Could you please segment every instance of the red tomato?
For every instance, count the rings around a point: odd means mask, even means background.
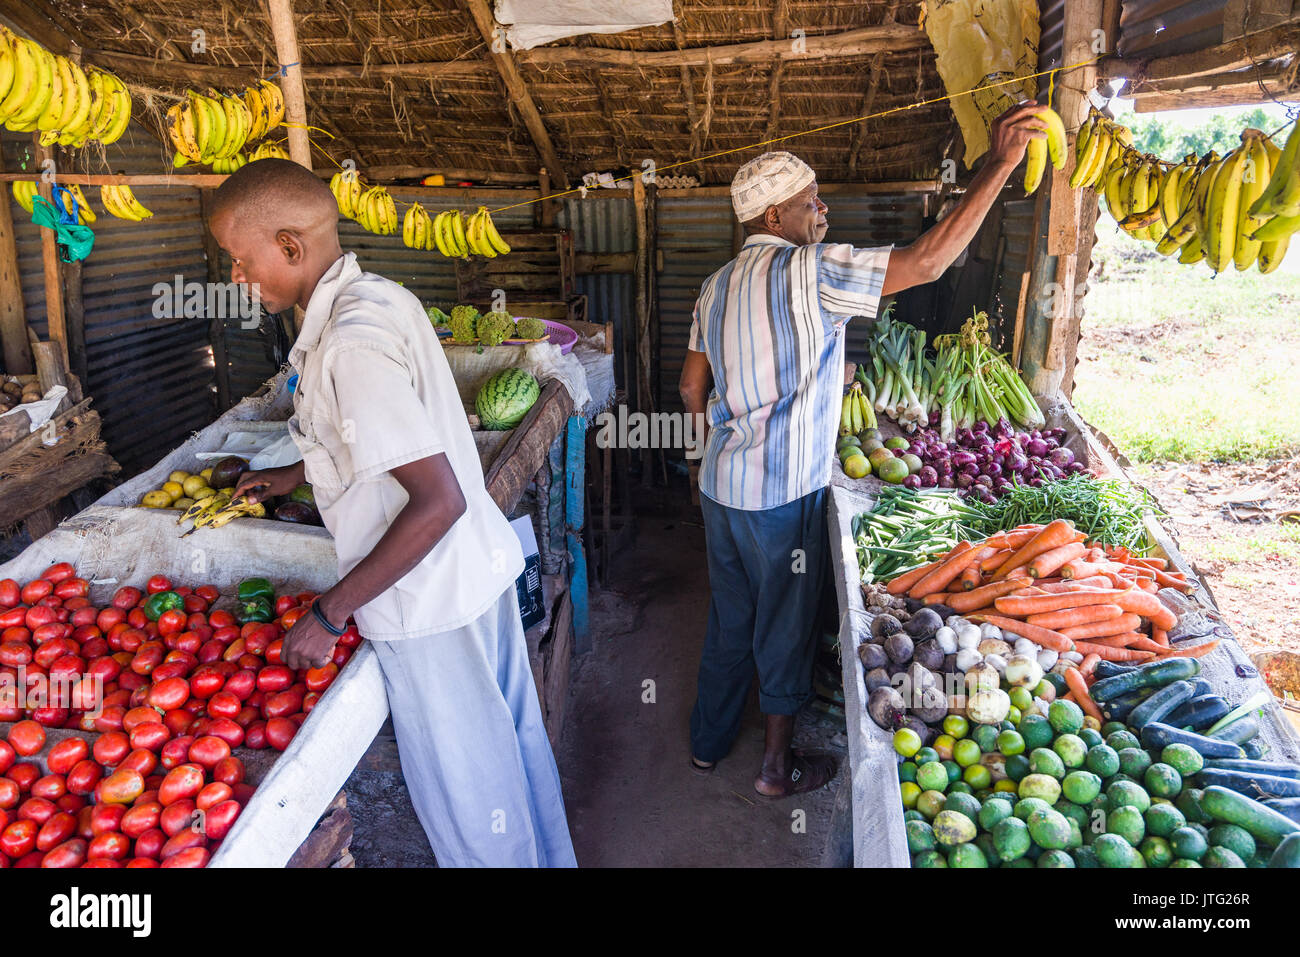
[[[338,673],[338,667],[331,662],[320,668],[314,668],[306,670],[305,681],[308,690],[314,692],[322,692],[328,688]]]
[[[89,594],[89,584],[86,580],[79,578],[69,578],[55,584],[54,594],[61,599],[84,598]]]
[[[0,642],[7,642],[30,643],[32,638],[31,631],[24,624],[5,628],[0,633]]]
[[[87,795],[93,792],[103,775],[103,769],[96,760],[82,760],[71,768],[66,777],[66,787],[69,792],[79,795]]]
[[[259,714],[267,696],[264,692],[258,690],[251,693],[244,703],[245,707],[249,707],[258,710]]]
[[[0,608],[8,608],[17,605],[21,600],[21,590],[19,584],[12,578],[0,580]]]
[[[6,628],[24,626],[26,623],[26,615],[30,609],[25,605],[19,605],[10,609],[0,612],[0,628]]]
[[[134,707],[124,715],[123,722],[123,730],[129,733],[142,724],[156,723],[161,724],[162,716],[156,709],[145,706]]]
[[[96,719],[95,725],[97,730],[104,732],[121,730],[126,709],[120,705],[105,705],[101,713]]]
[[[150,595],[165,591],[174,590],[172,583],[168,578],[162,575],[154,575],[148,581],[146,585],[146,590]]]
[[[198,586],[194,589],[194,593],[202,598],[210,604],[215,602],[220,596],[219,590],[215,586],[208,584]]]
[[[87,853],[87,858],[105,858],[116,861],[124,860],[129,856],[131,848],[131,840],[125,835],[117,830],[103,832],[94,837],[90,843]]]
[[[67,793],[55,802],[59,809],[74,814],[78,813],[81,809],[87,805],[85,797],[77,794]]]
[[[131,670],[141,675],[150,675],[155,667],[162,663],[163,658],[167,650],[161,641],[146,641],[140,645],[130,665]]]
[[[40,578],[52,583],[59,583],[71,578],[75,575],[75,569],[70,563],[64,562],[60,562],[50,566],[41,574]]]
[[[213,769],[219,761],[231,756],[231,745],[223,738],[213,735],[207,735],[195,739],[189,750],[188,756],[190,761],[206,769]],[[241,741],[243,736],[242,729],[239,729]]]
[[[157,768],[159,761],[157,754],[153,751],[142,747],[135,747],[118,766],[118,770],[126,769],[134,770],[143,776],[149,775]]]
[[[206,716],[206,702],[202,699],[191,697],[183,707],[183,710],[192,717]]]
[[[120,830],[120,825],[127,811],[126,806],[119,804],[100,804],[93,807],[91,818],[91,828],[94,835]]]
[[[190,691],[195,698],[208,699],[220,691],[226,682],[226,678],[215,668],[203,663],[195,669],[190,679]]]
[[[23,720],[13,725],[6,739],[18,756],[28,756],[36,754],[44,747],[46,736],[44,728],[33,720]]]
[[[241,804],[232,799],[223,801],[211,807],[205,812],[204,829],[207,836],[215,840],[221,840],[226,837],[242,809]]]
[[[92,825],[93,821],[94,806],[90,805],[82,808],[77,814],[77,836],[87,841],[94,837],[94,833]]]
[[[14,781],[6,777],[7,778],[0,778],[0,810],[8,810],[16,807],[21,799],[21,790],[18,784]]]
[[[184,596],[183,604],[183,608],[187,615],[203,615],[209,605],[203,598],[195,594]]]
[[[243,763],[239,758],[233,756],[222,759],[212,770],[212,777],[215,782],[224,783],[233,787],[244,780],[245,771]]]
[[[166,712],[164,716],[163,725],[172,736],[184,733],[193,719],[193,715],[183,707]]]
[[[219,609],[211,612],[208,616],[208,622],[214,629],[235,628],[237,633],[237,620],[232,613],[226,610]]]
[[[251,749],[265,749],[268,745],[266,734],[266,723],[260,719],[251,723],[245,730],[245,746]]]
[[[294,672],[284,665],[267,665],[258,672],[256,683],[259,690],[269,694],[287,689],[294,683]]]
[[[37,836],[41,827],[35,821],[28,819],[15,821],[7,826],[0,835],[0,850],[11,858],[20,858],[34,850],[36,846]]]
[[[149,723],[138,726],[130,732],[130,739],[133,749],[144,749],[156,753],[160,751],[163,746],[172,736],[172,731],[163,723]]]
[[[31,646],[25,642],[13,641],[0,642],[0,664],[15,668],[24,666],[33,660],[33,652]]]
[[[210,852],[205,848],[193,847],[181,851],[163,860],[160,866],[164,868],[192,868],[197,869],[206,867],[211,857]]]
[[[17,757],[17,753],[7,741],[0,740],[0,775],[5,774],[15,762]]]
[[[73,838],[54,848],[47,853],[41,864],[41,868],[80,868],[85,864],[88,846],[86,841],[80,838]]]
[[[249,705],[245,705],[233,720],[236,724],[245,729],[254,721],[260,719],[260,709]]]
[[[12,766],[7,774],[8,778],[16,783],[23,794],[29,792],[32,784],[42,776],[39,766],[30,762],[21,762]]]
[[[37,780],[32,786],[31,792],[33,796],[45,799],[51,802],[56,801],[67,793],[66,781],[63,774],[49,774]]]
[[[69,709],[61,707],[45,707],[32,709],[32,720],[48,728],[60,728],[66,725],[70,716]]]
[[[60,657],[48,667],[51,678],[62,675],[70,676],[84,674],[85,666],[85,661],[78,655],[67,654]]]
[[[110,603],[112,607],[128,613],[140,604],[143,594],[140,590],[131,586],[123,586],[116,591]]]
[[[284,751],[298,731],[298,726],[292,721],[284,717],[273,717],[267,720],[265,732],[267,742],[277,751]]]
[[[53,583],[42,579],[38,579],[28,583],[22,587],[20,597],[22,602],[29,605],[33,605],[52,594],[54,587]]]
[[[232,786],[221,782],[213,781],[203,787],[196,798],[196,807],[200,810],[205,811],[223,801],[231,799],[233,792]]]
[[[58,623],[58,615],[56,610],[46,605],[35,605],[27,609],[23,623],[34,632],[43,625]]]
[[[74,653],[79,650],[79,646],[69,638],[47,635],[45,641],[38,644],[33,656],[33,660],[42,667],[47,669],[57,660],[67,654]],[[38,627],[37,632],[43,630]]]
[[[299,711],[303,703],[303,694],[297,690],[292,689],[268,695],[266,700],[262,707],[262,716],[268,719],[279,717],[287,717]]]
[[[52,801],[42,797],[30,797],[19,806],[15,815],[20,819],[32,820],[42,825],[51,817],[60,811]]]
[[[242,702],[235,694],[228,690],[222,690],[211,697],[208,701],[207,708],[208,714],[214,717],[221,717],[232,718],[239,713],[242,707]]]
[[[143,858],[157,860],[168,836],[161,828],[152,828],[135,838],[134,852],[137,858]]]
[[[124,670],[120,675],[118,679],[119,686],[127,691],[132,692],[140,688],[148,687],[149,681],[147,677],[130,670]]]
[[[246,653],[246,643],[245,639],[241,637],[234,640],[225,648],[222,655],[222,659],[226,661],[235,661],[241,657]]]
[[[161,866],[155,859],[140,857],[133,858],[124,865],[127,868],[155,868]]]
[[[160,825],[165,834],[170,837],[192,826],[195,818],[196,804],[191,798],[181,798],[169,805],[165,805],[160,817]]]
[[[196,657],[199,650],[203,645],[204,639],[196,630],[189,630],[181,633],[174,638],[174,649],[191,657]]]
[[[283,664],[281,655],[283,642],[283,638],[278,638],[268,645],[265,654],[265,658],[268,664],[278,666]]]
[[[133,627],[121,632],[119,638],[119,642],[122,651],[134,654],[148,641],[147,633],[140,629]]]
[[[146,701],[149,706],[163,710],[168,711],[181,707],[189,697],[190,693],[189,682],[182,677],[168,677],[160,681],[156,680],[148,694]]]
[[[77,832],[77,817],[73,814],[63,810],[52,815],[41,825],[36,838],[36,849],[43,851],[48,851],[74,837]]]
[[[286,632],[294,626],[305,614],[309,613],[309,608],[298,607],[290,610],[283,615],[280,619],[280,625]]]
[[[69,621],[75,628],[80,629],[96,625],[100,611],[91,605],[87,604],[72,611]],[[71,605],[73,601],[82,599],[71,599],[65,602],[65,607]],[[74,632],[74,636],[80,639],[79,632]],[[96,633],[102,633],[102,629],[95,628]]]
[[[160,753],[160,762],[163,768],[169,771],[178,766],[190,760],[189,756],[190,748],[195,740],[193,735],[182,735],[167,742],[163,747]]]
[[[202,768],[195,764],[181,764],[168,772],[159,789],[159,801],[165,807],[184,799],[191,799],[197,796],[204,784],[204,773]]]
[[[233,786],[233,799],[237,801],[242,807],[246,807],[248,802],[255,793],[255,787],[247,782],[242,782]]]
[[[99,787],[99,795],[102,802],[127,805],[133,802],[144,790],[144,779],[140,772],[131,768],[119,767],[113,774],[103,780]]]
[[[187,619],[185,613],[177,609],[171,609],[163,612],[157,621],[158,630],[161,635],[167,635],[186,631]]]
[[[134,629],[143,630],[151,623],[141,607],[137,606],[130,609],[127,614],[127,623]]]
[[[163,808],[161,804],[156,801],[142,803],[138,802],[123,815],[120,825],[120,830],[131,838],[138,838],[147,831],[158,826]]]
[[[125,622],[126,614],[122,609],[110,606],[99,611],[95,617],[94,622],[103,632],[107,634],[111,628],[118,624]]]
[[[161,858],[166,867],[168,859],[183,851],[196,848],[206,848],[209,839],[201,830],[192,828],[183,831],[170,838],[163,847],[160,853]]]
[[[224,647],[222,644],[214,639],[205,642],[197,653],[197,657],[201,663],[209,663],[221,660]]]
[[[304,696],[301,708],[303,714],[309,714],[314,708],[320,697],[320,692],[310,692]]]
[[[246,669],[256,671],[262,667],[265,662],[261,658],[256,655],[246,652],[237,659],[236,663],[240,669]]]

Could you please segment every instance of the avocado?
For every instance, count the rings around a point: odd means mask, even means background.
[[[290,502],[300,503],[311,506],[315,508],[314,492],[310,484],[305,483],[293,489],[289,496]]]
[[[222,488],[236,485],[240,476],[250,467],[248,461],[238,456],[229,456],[218,461],[212,468],[212,472],[208,483],[211,488]]]
[[[319,515],[313,507],[300,502],[289,501],[282,504],[275,510],[275,518],[280,521],[302,524],[319,525],[320,521]]]

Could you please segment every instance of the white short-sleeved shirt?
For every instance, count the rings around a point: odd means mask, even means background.
[[[440,343],[418,299],[395,282],[361,271],[352,252],[337,260],[319,282],[309,302],[302,329],[290,353],[290,364],[300,374],[289,429],[300,451],[321,517],[335,540],[340,577],[369,554],[409,499],[390,469],[442,452],[446,456],[462,490],[467,510],[419,564],[392,587],[354,613],[361,633],[371,640],[392,640],[424,636],[462,627],[489,609],[525,568],[521,548],[505,517],[486,491],[480,461],[459,395]]]

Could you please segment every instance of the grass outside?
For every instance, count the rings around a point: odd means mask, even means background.
[[[1102,215],[1086,306],[1073,401],[1085,419],[1106,433],[1133,461],[1255,461],[1292,455],[1300,450],[1300,254],[1295,249],[1277,272],[1265,277],[1254,270],[1213,275],[1201,264],[1186,267],[1160,257],[1150,246],[1118,233],[1109,217]]]

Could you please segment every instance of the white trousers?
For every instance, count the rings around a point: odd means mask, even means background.
[[[416,812],[441,867],[575,867],[576,861],[567,825],[558,771],[545,729],[512,582],[495,605],[468,626],[427,637],[373,642],[384,675],[403,772]]]

